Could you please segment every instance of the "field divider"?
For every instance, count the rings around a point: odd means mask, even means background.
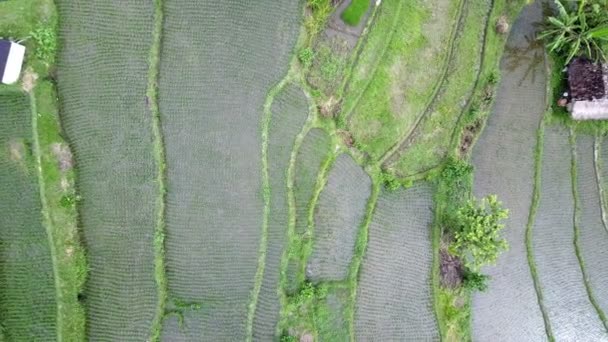
[[[154,157],[158,168],[156,180],[159,192],[156,207],[156,222],[154,234],[155,278],[158,293],[156,313],[151,326],[150,341],[159,341],[161,336],[162,324],[168,299],[168,285],[165,260],[165,237],[166,229],[165,225],[166,203],[166,156],[158,96],[158,80],[160,72],[160,55],[162,44],[162,37],[164,18],[164,0],[154,0],[154,26],[152,36],[152,44],[150,48],[147,92],[147,105],[152,117],[152,127],[154,151]]]
[[[410,136],[414,133],[424,119],[430,112],[435,102],[440,94],[449,72],[449,66],[458,44],[456,44],[458,33],[464,24],[464,18],[465,8],[468,4],[468,0],[460,0],[460,3],[455,22],[452,27],[447,48],[447,53],[444,58],[441,68],[441,72],[433,88],[432,93],[422,112],[418,115],[409,131],[405,134],[387,151],[382,155],[378,161],[379,166],[383,164],[400,150],[403,144],[408,141]],[[481,59],[483,60],[483,48]]]
[[[294,240],[297,212],[296,203],[294,190],[297,155],[306,136],[309,132],[317,115],[317,108],[314,100],[304,85],[306,80],[298,78],[296,83],[300,86],[306,97],[309,104],[307,120],[301,130],[296,137],[294,143],[290,156],[289,165],[287,171],[287,181],[286,186],[287,190],[288,210],[288,227],[286,231],[286,244],[281,256],[280,267],[280,275],[279,286],[277,288],[281,306],[280,315],[280,319],[284,316],[286,307],[288,302],[286,291],[283,285],[287,283],[287,272],[289,261],[289,251]],[[277,324],[275,333],[278,337],[281,332],[281,325]]]
[[[43,225],[45,228],[51,254],[55,291],[56,311],[57,315],[56,322],[57,322],[56,333],[57,341],[61,342],[64,341],[63,336],[63,330],[64,326],[62,310],[63,295],[62,294],[62,283],[58,267],[58,257],[55,243],[53,222],[49,211],[50,209],[47,201],[46,190],[42,166],[42,154],[38,126],[38,119],[37,102],[34,90],[31,90],[28,95],[30,104],[33,145],[33,150],[35,161],[35,165],[42,211],[43,221]]]
[[[605,188],[603,185],[604,180],[601,173],[602,169],[601,158],[600,159],[601,151],[601,144],[603,140],[602,136],[598,134],[594,140],[594,165],[596,178],[596,182],[597,182],[600,200],[600,206],[603,226],[608,233],[608,217],[606,212],[608,203],[606,203],[606,193]]]
[[[371,223],[379,195],[382,188],[382,183],[379,178],[379,172],[368,172],[372,180],[372,191],[368,200],[365,217],[360,227],[355,246],[355,250],[349,271],[347,280],[350,293],[350,297],[346,309],[346,317],[348,324],[348,329],[351,342],[356,342],[355,335],[355,330],[354,326],[358,285],[358,281],[361,270],[361,265],[366,252],[369,238],[369,227]]]
[[[534,258],[532,242],[533,234],[533,228],[540,201],[540,191],[542,179],[542,163],[544,147],[544,141],[545,119],[541,119],[537,134],[537,143],[535,151],[534,176],[534,180],[532,200],[526,228],[525,239],[527,258],[528,263],[533,281],[538,304],[544,321],[546,335],[549,341],[555,341],[547,311],[544,305],[544,299],[536,265]]]
[[[589,282],[589,278],[586,271],[585,262],[581,252],[581,247],[579,242],[580,238],[580,227],[578,222],[580,215],[580,201],[578,193],[578,183],[577,176],[578,172],[577,168],[578,162],[577,163],[576,136],[575,127],[571,125],[569,137],[571,149],[571,183],[574,202],[574,208],[573,223],[574,235],[573,244],[575,252],[581,271],[583,278],[583,283],[590,301],[597,313],[606,331],[608,332],[608,325],[605,313],[603,311],[595,298],[592,287]]]

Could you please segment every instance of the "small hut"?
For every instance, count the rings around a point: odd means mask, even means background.
[[[608,119],[608,65],[594,62],[585,58],[576,58],[569,64],[567,69],[568,77],[568,84],[569,92],[566,94],[569,101],[568,108],[574,120],[595,120]]]
[[[21,72],[25,51],[25,47],[17,43],[7,40],[0,39],[0,82],[6,84],[12,84],[18,81]]]

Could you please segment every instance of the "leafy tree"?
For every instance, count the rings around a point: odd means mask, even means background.
[[[488,287],[487,282],[490,276],[468,270],[464,272],[463,280],[463,284],[465,288],[471,291],[478,291],[482,292],[486,291]]]
[[[494,263],[500,253],[508,248],[507,241],[500,236],[500,232],[505,226],[500,222],[508,217],[508,210],[502,208],[502,203],[498,201],[496,196],[492,195],[484,199],[479,203],[476,201],[470,201],[455,213],[454,241],[451,247],[452,251],[459,255],[468,269],[476,272],[481,266]]]
[[[605,0],[578,0],[566,4],[562,2],[564,0],[554,0],[558,11],[557,16],[551,16],[547,18],[547,29],[540,34],[539,38],[546,40],[547,45],[551,52],[556,52],[566,56],[566,63],[570,62],[575,56],[585,55],[591,59],[600,60],[606,60],[606,56],[604,46],[608,40],[608,10]]]

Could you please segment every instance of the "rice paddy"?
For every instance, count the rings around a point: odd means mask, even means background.
[[[608,139],[604,128],[557,118],[550,106],[558,73],[534,36],[545,13],[540,1],[528,6],[524,0],[399,0],[215,1],[169,0],[131,1],[8,0],[0,2],[0,37],[21,41],[28,49],[20,83],[0,86],[0,265],[0,341],[497,341],[608,341],[608,268],[602,264],[608,255]],[[456,209],[466,201],[495,193],[510,213],[502,233],[511,247],[495,263],[478,271],[489,276],[486,292],[478,292],[450,245]],[[455,268],[456,284],[445,283],[447,266]],[[446,254],[457,259],[449,266]]]

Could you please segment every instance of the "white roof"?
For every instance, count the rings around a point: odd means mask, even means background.
[[[572,105],[571,112],[572,118],[575,120],[603,120],[608,119],[608,99],[598,99],[600,100],[586,101],[574,101]]]
[[[20,76],[21,71],[25,53],[25,47],[15,42],[11,42],[10,50],[7,58],[4,73],[2,77],[2,83],[7,84],[12,84],[18,81]]]

